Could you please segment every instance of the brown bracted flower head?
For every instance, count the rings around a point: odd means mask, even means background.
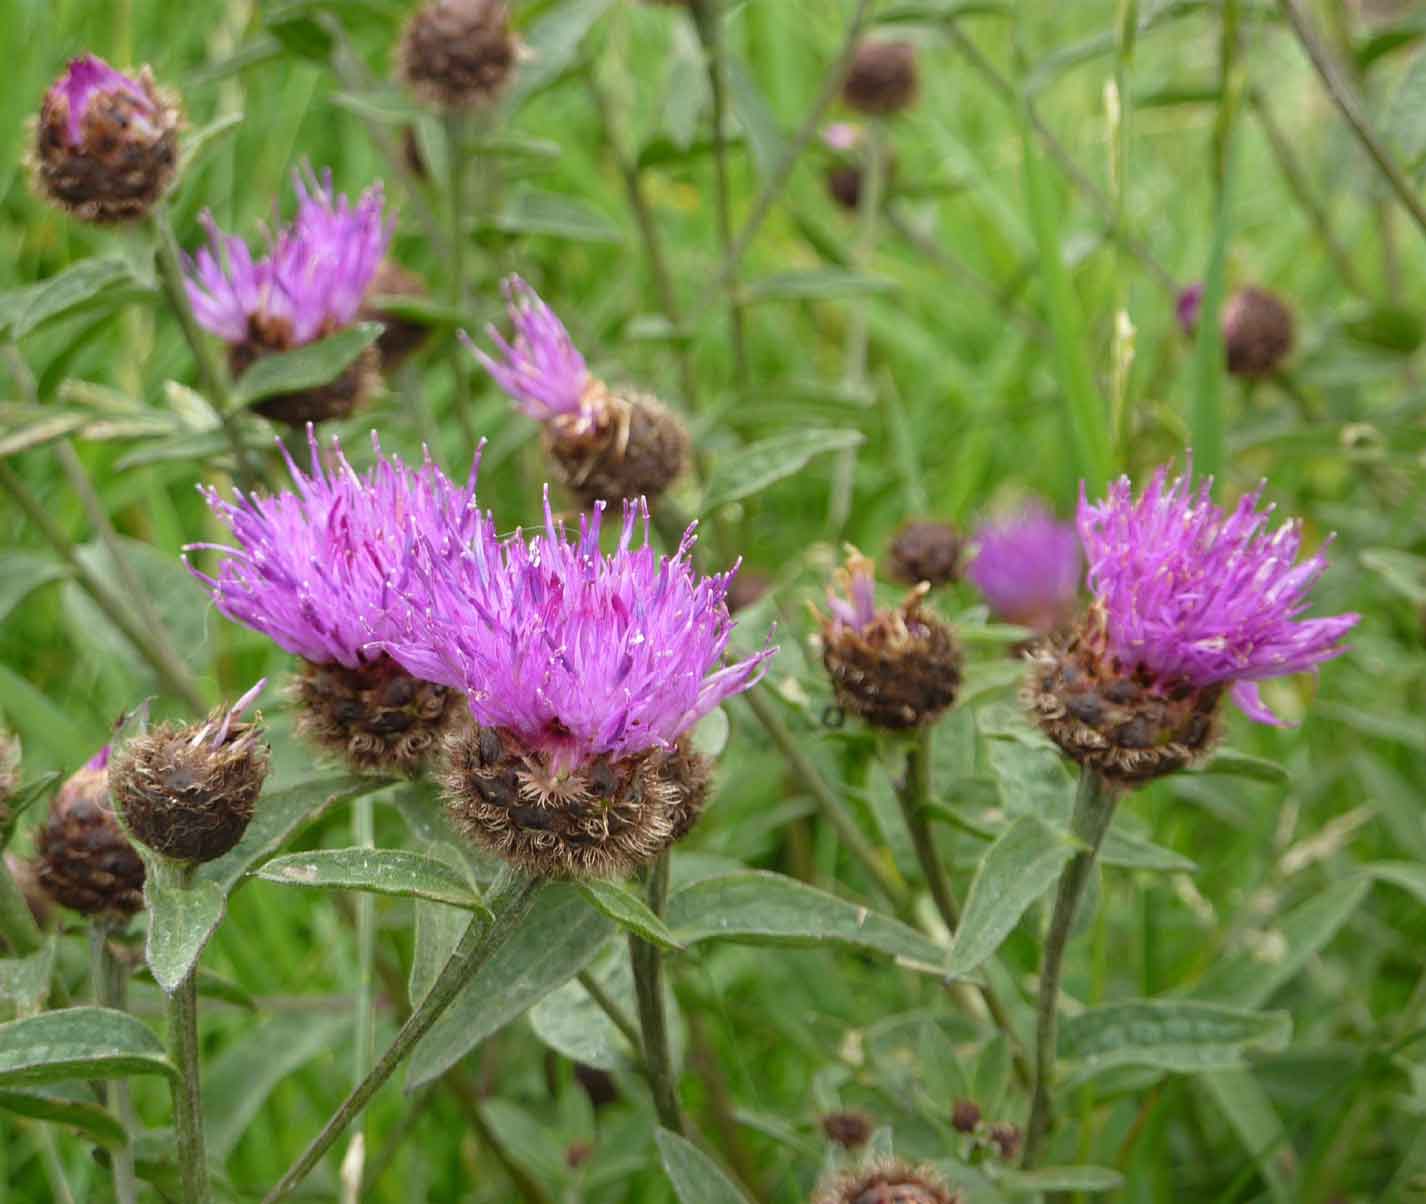
[[[964,1204],[964,1195],[948,1186],[935,1170],[928,1166],[914,1166],[898,1160],[880,1160],[873,1163],[846,1170],[829,1177],[820,1184],[813,1195],[812,1204]]]
[[[511,31],[507,5],[501,0],[431,0],[413,14],[400,40],[399,73],[408,86],[424,101],[442,110],[462,110],[492,105],[508,85],[520,57],[520,45]]]
[[[872,116],[888,116],[902,111],[916,102],[919,89],[919,77],[915,47],[907,42],[866,39],[857,46],[854,57],[843,82],[842,98],[851,109]]]
[[[48,817],[37,838],[38,878],[44,889],[57,903],[88,916],[127,918],[143,908],[144,864],[117,822],[110,795],[108,768],[111,749],[107,745],[63,784],[51,805]]]

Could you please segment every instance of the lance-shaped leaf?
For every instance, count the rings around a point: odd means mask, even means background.
[[[189,974],[224,915],[227,895],[219,884],[211,881],[196,881],[190,886],[181,885],[166,874],[157,872],[153,857],[145,856],[146,872],[144,893],[149,920],[145,952],[147,964],[159,986],[171,995]]]
[[[579,883],[579,889],[591,905],[623,927],[652,944],[673,952],[681,951],[684,947],[647,905],[628,889],[616,883],[597,879]]]
[[[681,1204],[749,1204],[747,1197],[710,1157],[687,1140],[661,1127],[655,1135],[662,1163]]]
[[[315,388],[330,383],[351,364],[381,334],[381,323],[360,323],[315,342],[287,351],[265,356],[249,366],[235,385],[235,403],[240,406],[249,406],[268,397]]]
[[[826,453],[850,449],[865,441],[861,432],[850,429],[823,429],[813,428],[771,437],[739,449],[715,462],[704,496],[702,509],[706,512],[731,502],[760,492],[771,485],[800,471],[812,458]]]
[[[0,1109],[18,1115],[78,1130],[95,1143],[110,1149],[120,1149],[128,1139],[121,1122],[91,1097],[86,1099],[77,1085],[67,1090],[64,1084],[43,1091],[36,1089],[24,1090],[0,1089]]]
[[[80,1078],[101,1079],[146,1074],[177,1075],[158,1037],[135,1017],[109,1008],[78,1007],[47,1012],[0,1026],[0,1085],[9,1086],[51,1082]]]
[[[1118,1066],[1144,1066],[1180,1073],[1232,1069],[1244,1066],[1249,1050],[1282,1050],[1291,1038],[1292,1020],[1286,1011],[1260,1012],[1186,1000],[1146,999],[1097,1007],[1066,1019],[1061,1028],[1059,1056],[1080,1063],[1079,1080]]]
[[[290,886],[357,890],[402,897],[416,898],[474,910],[484,910],[484,905],[458,870],[441,861],[407,850],[358,848],[315,851],[272,858],[257,871],[255,876],[268,881]]]

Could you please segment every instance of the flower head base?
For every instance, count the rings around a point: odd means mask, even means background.
[[[513,275],[503,285],[515,337],[512,345],[492,327],[488,332],[503,359],[498,359],[474,349],[478,360],[524,413],[541,423],[546,451],[558,467],[561,476],[587,509],[599,501],[657,499],[682,472],[688,457],[689,436],[680,419],[650,395],[616,393],[592,375],[561,321],[524,281]]]
[[[86,221],[109,222],[136,220],[147,213],[168,188],[175,172],[180,115],[176,106],[159,92],[147,67],[135,78],[118,71],[97,57],[88,55],[73,60],[46,95],[38,122],[34,166],[40,191],[56,204]]]
[[[298,730],[318,744],[337,752],[358,768],[415,770],[461,713],[457,698],[444,688],[411,679],[371,644],[395,635],[390,616],[397,592],[411,584],[411,548],[423,538],[439,548],[463,546],[477,534],[490,538],[489,521],[474,505],[477,458],[465,487],[455,486],[428,457],[418,470],[382,453],[373,435],[376,462],[364,475],[357,474],[333,440],[335,465],[325,471],[315,436],[309,429],[310,469],[305,473],[287,459],[295,490],[225,502],[210,488],[204,493],[212,509],[233,533],[238,546],[192,545],[220,552],[224,558],[214,577],[192,570],[225,616],[262,633],[307,663],[293,690],[299,705]]]
[[[163,724],[130,741],[114,758],[110,772],[113,795],[130,833],[151,850],[173,860],[193,864],[215,860],[231,850],[246,832],[270,765],[270,752],[261,737],[260,719],[246,723],[241,717],[267,683],[263,679],[231,707],[218,707],[201,724]]]
[[[858,45],[842,86],[842,98],[848,106],[858,112],[872,116],[890,116],[915,104],[919,90],[919,75],[915,47],[909,42],[866,39]]]
[[[913,1166],[898,1160],[880,1160],[842,1171],[823,1181],[814,1194],[812,1204],[962,1204],[964,1197],[960,1192],[951,1190],[937,1172],[929,1166]]]
[[[507,7],[503,0],[430,0],[411,17],[400,42],[400,74],[411,89],[425,101],[441,109],[455,111],[487,106],[496,101],[509,82],[520,56],[520,46],[511,32]]]
[[[211,246],[199,250],[187,265],[188,291],[197,318],[204,327],[230,345],[230,367],[238,377],[265,355],[307,345],[354,323],[388,247],[392,226],[383,213],[383,193],[379,183],[368,189],[355,207],[333,190],[329,171],[319,180],[310,170],[293,175],[299,208],[292,223],[271,236],[268,256],[254,261],[243,239],[223,233],[208,214],[204,218]],[[378,354],[369,347],[337,380],[316,389],[268,398],[253,407],[266,416],[295,426],[351,413],[369,394]]]
[[[109,780],[110,747],[106,745],[62,785],[51,805],[48,817],[37,838],[38,879],[48,894],[62,905],[89,916],[129,917],[143,908],[144,864],[117,822],[110,799]]]
[[[1043,636],[1069,622],[1075,608],[1083,568],[1078,534],[1071,524],[1058,522],[1044,506],[1033,502],[1023,507],[1016,515],[981,527],[977,534],[977,550],[967,575],[985,598],[993,615],[999,620],[1030,628]]]
[[[901,606],[888,611],[878,610],[874,599],[874,564],[852,548],[845,568],[838,571],[838,583],[845,597],[829,589],[826,601],[832,617],[817,615],[822,627],[823,659],[839,704],[875,727],[902,729],[928,725],[954,702],[960,684],[962,655],[951,628],[921,606],[928,587],[924,583],[911,591]]]
[[[930,520],[914,520],[903,524],[893,538],[888,548],[888,560],[891,579],[912,586],[924,581],[934,589],[959,580],[961,563],[965,542],[959,531],[949,523]]]

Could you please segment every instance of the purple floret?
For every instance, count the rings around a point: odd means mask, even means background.
[[[1192,335],[1196,330],[1201,313],[1205,291],[1203,283],[1195,283],[1187,286],[1180,291],[1176,299],[1175,314],[1178,322],[1184,333]]]
[[[458,488],[427,458],[418,470],[383,454],[373,432],[376,463],[362,476],[351,467],[334,439],[335,467],[325,472],[318,444],[310,426],[311,470],[305,474],[287,457],[295,489],[270,496],[235,494],[235,502],[224,502],[212,487],[203,491],[214,512],[232,532],[238,546],[196,544],[187,549],[209,548],[225,555],[214,577],[189,568],[207,587],[219,612],[266,635],[285,650],[318,664],[335,662],[354,670],[380,653],[366,646],[392,636],[389,613],[399,592],[411,587],[411,551],[420,539],[455,556],[467,540],[491,537],[489,521],[475,506],[475,486],[479,452],[466,485]]]
[[[1081,579],[1082,559],[1078,534],[1072,524],[1059,522],[1040,502],[1029,502],[1014,516],[982,526],[976,535],[978,549],[967,575],[984,596],[994,617],[1046,634],[1072,616]]]
[[[243,239],[222,232],[208,213],[202,218],[210,237],[210,247],[202,249],[187,263],[188,291],[197,318],[205,328],[231,344],[243,343],[256,331],[269,342],[286,347],[301,346],[353,323],[389,244],[393,225],[383,216],[383,192],[379,182],[368,189],[355,207],[333,190],[329,171],[319,180],[309,171],[293,173],[299,205],[294,221],[271,238],[268,256],[254,261]]]
[[[838,569],[835,578],[835,588],[829,587],[827,591],[827,604],[833,620],[858,632],[864,631],[876,618],[874,562],[853,550],[849,553],[845,567]],[[845,596],[836,593],[839,588]]]
[[[465,691],[476,723],[515,734],[531,751],[546,755],[552,772],[563,773],[602,755],[616,760],[670,745],[724,700],[752,686],[776,649],[770,647],[740,662],[719,668],[734,625],[724,600],[735,571],[701,578],[691,565],[692,527],[672,557],[659,557],[648,543],[648,507],[626,503],[617,549],[606,555],[599,545],[603,503],[581,518],[579,536],[573,540],[553,517],[546,490],[544,531],[528,540],[520,531],[500,542],[486,526],[473,539],[424,535],[401,631],[383,646],[412,676]],[[643,524],[642,546],[632,546],[639,521]]]
[[[588,389],[590,377],[586,363],[559,318],[520,276],[509,276],[502,286],[514,332],[513,344],[505,340],[493,325],[486,329],[503,360],[471,347],[478,360],[500,387],[527,416],[542,422],[566,416],[589,418]]]
[[[1302,621],[1311,587],[1327,567],[1321,552],[1297,563],[1302,540],[1297,519],[1268,531],[1272,507],[1258,510],[1264,484],[1242,498],[1228,514],[1210,500],[1211,479],[1192,490],[1189,471],[1167,484],[1167,466],[1159,468],[1137,502],[1127,477],[1112,484],[1106,501],[1090,506],[1082,491],[1077,524],[1089,561],[1089,585],[1105,616],[1111,648],[1126,665],[1142,665],[1166,680],[1185,680],[1197,687],[1231,682],[1234,701],[1253,719],[1266,723],[1279,722],[1261,701],[1257,681],[1310,670],[1347,650],[1340,641],[1361,617],[1353,613]]]
[[[62,97],[67,105],[67,138],[70,145],[78,149],[83,143],[83,122],[90,104],[97,95],[120,91],[138,103],[140,109],[129,118],[142,120],[143,114],[154,114],[154,106],[141,84],[136,80],[117,70],[93,54],[71,60],[64,74],[52,87],[50,97],[52,101]]]

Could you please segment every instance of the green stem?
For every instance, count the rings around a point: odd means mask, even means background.
[[[605,1015],[610,1020],[629,1043],[636,1059],[641,1057],[643,1044],[639,1028],[619,1004],[604,988],[589,971],[581,971],[576,977],[581,986]]]
[[[211,1198],[204,1134],[200,1086],[200,1062],[197,1027],[197,1002],[196,979],[198,964],[196,959],[167,1001],[171,1055],[179,1074],[172,1084],[177,1158],[186,1204],[208,1204]],[[155,865],[157,869],[171,870],[178,879],[176,884],[184,889],[191,888],[194,866]]]
[[[856,271],[866,273],[873,259],[878,238],[887,163],[885,124],[877,118],[869,123],[858,210],[858,233],[851,264]],[[860,394],[866,392],[869,342],[868,323],[869,298],[861,295],[852,302],[845,352],[844,379],[849,388]]]
[[[755,687],[742,696],[818,806],[823,816],[832,826],[849,851],[862,865],[878,888],[899,914],[909,901],[909,891],[867,840],[842,802],[804,751],[763,693],[763,687]]]
[[[74,545],[40,501],[7,463],[0,461],[0,483],[74,574],[79,584],[106,616],[129,640],[154,669],[165,688],[186,701],[195,710],[205,710],[206,703],[184,664],[154,633],[137,620],[105,581],[89,569],[78,556]]]
[[[1032,1169],[1042,1154],[1050,1126],[1057,1032],[1057,1010],[1064,955],[1077,912],[1103,840],[1112,820],[1118,797],[1117,791],[1096,773],[1085,768],[1082,772],[1071,824],[1072,835],[1085,846],[1071,860],[1061,875],[1045,947],[1039,982],[1037,1012],[1034,1086],[1022,1164],[1025,1169]]]
[[[463,314],[468,304],[465,257],[466,239],[463,226],[468,200],[466,186],[468,175],[466,159],[468,124],[466,113],[456,111],[445,117],[448,177],[447,185],[450,228],[449,265],[449,299],[452,306]],[[474,444],[475,434],[470,413],[471,369],[466,350],[459,339],[453,339],[451,345],[452,365],[454,376],[454,407],[457,420],[467,441]]]
[[[43,936],[23,894],[4,861],[0,855],[0,934],[12,954],[17,957],[26,957],[39,951],[43,942]]]
[[[374,996],[376,983],[375,966],[375,896],[369,892],[359,892],[355,902],[355,934],[357,949],[357,977],[354,1013],[353,1068],[353,1084],[360,1084],[370,1072],[374,1060],[375,1028]],[[374,849],[374,803],[370,794],[364,794],[353,801],[352,829],[355,848]],[[364,1139],[364,1128],[358,1125],[356,1140]],[[362,1177],[359,1169],[356,1174],[359,1196]]]
[[[518,922],[523,918],[545,880],[513,876],[506,880],[505,888],[492,892],[491,904],[495,919],[486,925],[478,914],[472,917],[457,946],[418,1008],[412,1013],[366,1078],[350,1093],[328,1122],[264,1199],[263,1204],[272,1204],[285,1197],[300,1183],[356,1117],[448,1007],[478,969],[505,944]]]
[[[238,485],[246,491],[262,478],[251,459],[239,426],[226,371],[216,355],[210,341],[198,323],[190,301],[181,265],[181,256],[166,205],[160,202],[151,213],[150,224],[156,238],[156,260],[161,283],[196,362],[202,388],[217,412],[234,457]]]
[[[628,937],[646,1067],[660,1124],[669,1131],[684,1135],[685,1126],[678,1100],[676,1078],[669,1041],[663,995],[662,956],[660,948],[632,934]],[[666,904],[669,882],[669,860],[666,854],[659,857],[650,868],[648,880],[648,903],[655,916],[661,916]]]
[[[127,1079],[119,1078],[108,1082],[106,1088],[107,1104],[116,1114],[126,1133],[125,1145],[110,1154],[116,1204],[135,1204],[138,1190],[132,1143],[136,1123]],[[96,1003],[100,1006],[120,1011],[127,1010],[127,968],[114,956],[110,943],[110,928],[105,922],[95,921],[90,926],[92,978]]]

